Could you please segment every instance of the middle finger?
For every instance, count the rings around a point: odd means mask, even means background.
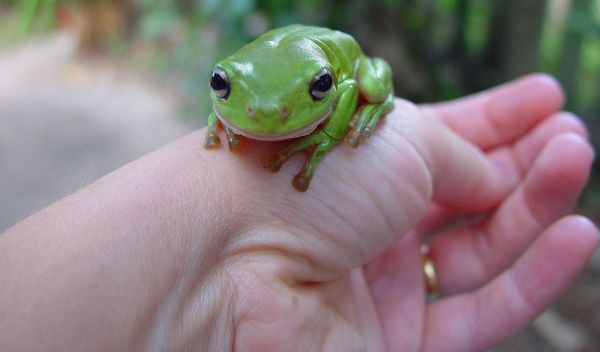
[[[580,136],[573,134],[565,134],[553,138],[542,151],[521,184],[486,221],[481,224],[454,230],[433,240],[431,244],[431,253],[439,269],[439,283],[444,294],[465,291],[477,287],[511,265],[515,258],[525,251],[540,232],[559,217],[570,210],[586,182],[593,157],[591,146]]]

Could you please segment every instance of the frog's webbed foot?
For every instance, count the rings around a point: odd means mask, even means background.
[[[360,143],[361,139],[369,137],[376,126],[382,115],[387,113],[393,109],[393,102],[391,94],[383,103],[376,103],[366,104],[362,106],[353,120],[351,125],[351,129],[346,138],[346,142],[353,148],[357,148]]]
[[[308,160],[299,173],[293,178],[292,183],[295,189],[302,192],[306,191],[315,172],[316,168],[323,158],[339,141],[331,137],[323,131],[319,130],[295,142],[283,150],[273,155],[267,162],[267,167],[270,171],[275,172],[279,171],[283,163],[290,158],[294,154],[312,148],[310,155]]]
[[[316,145],[312,151],[308,160],[299,173],[292,179],[292,184],[296,190],[303,192],[307,190],[317,167],[320,163],[326,154],[327,154],[340,142],[331,138],[330,140],[322,142]]]
[[[300,192],[304,192],[308,189],[312,176],[307,174],[304,170],[303,170],[294,177],[292,181],[292,184],[295,189]]]
[[[275,172],[279,171],[283,163],[289,159],[293,155],[299,152],[301,152],[318,144],[331,139],[331,137],[321,130],[318,130],[294,142],[285,149],[274,154],[267,162],[267,167],[270,171]]]
[[[357,148],[362,138],[367,138],[367,126],[371,120],[373,115],[373,111],[377,105],[373,104],[367,104],[362,106],[357,112],[351,124],[351,129],[346,138],[346,143],[353,148]]]
[[[208,131],[205,138],[204,144],[204,148],[209,149],[215,149],[220,147],[220,139],[215,131]]]
[[[211,112],[208,117],[207,121],[208,125],[204,143],[204,148],[209,149],[215,149],[220,147],[220,139],[217,132],[217,127],[220,123],[217,118],[215,113]]]
[[[226,133],[226,137],[228,142],[229,150],[234,151],[238,149],[241,144],[241,138],[230,129],[226,127],[224,127]]]
[[[205,139],[204,144],[204,148],[209,149],[215,149],[220,147],[221,142],[215,127],[208,129]],[[241,140],[240,136],[236,135],[233,131],[226,127],[225,128],[226,136],[228,143],[230,151],[235,151],[241,145]]]
[[[272,172],[278,172],[283,164],[286,160],[287,158],[285,157],[286,151],[282,151],[277,153],[273,154],[267,162],[267,169]]]
[[[346,137],[346,141],[351,147],[356,148],[360,143],[361,139],[368,138],[376,126],[381,116],[390,111],[393,107],[393,89],[391,75],[391,69],[387,62],[380,58],[372,58],[364,56],[359,59],[358,71],[357,74],[359,78],[360,90],[363,96],[366,100],[366,104],[362,106],[355,117],[351,126],[351,130]]]

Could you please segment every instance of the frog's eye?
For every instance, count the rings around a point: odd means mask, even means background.
[[[327,93],[331,88],[333,84],[333,80],[331,75],[327,69],[323,69],[320,73],[315,76],[310,85],[310,94],[313,100],[321,100],[326,97]]]
[[[226,74],[223,70],[219,68],[215,68],[211,74],[210,81],[210,85],[214,92],[216,96],[222,99],[226,99],[229,95],[230,91],[230,83],[228,78]]]

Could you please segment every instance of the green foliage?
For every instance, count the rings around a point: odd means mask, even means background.
[[[166,33],[172,30],[172,28],[178,25],[181,19],[178,11],[174,4],[170,2],[151,0],[139,0],[139,6],[144,9],[141,17],[137,25],[138,32],[143,39],[151,41],[157,40]]]
[[[543,0],[375,0],[371,1],[349,0],[135,0],[136,11],[133,40],[148,43],[152,48],[149,64],[163,74],[179,76],[190,102],[192,116],[205,116],[209,108],[206,79],[214,62],[238,48],[267,29],[298,22],[336,28],[353,33],[369,54],[383,56],[391,63],[396,79],[396,93],[418,102],[448,99],[486,88],[513,78],[525,72],[543,70],[560,78],[567,91],[568,107],[586,118],[595,139],[600,137],[600,122],[596,116],[600,114],[600,0],[572,0],[571,7],[558,8]],[[55,7],[69,0],[0,0],[0,5],[22,14],[21,27],[24,32],[47,29],[53,25]],[[599,194],[588,199],[600,199],[599,186],[590,192]],[[564,17],[564,26],[557,25],[554,19]],[[73,6],[86,0],[70,0]]]
[[[25,33],[29,33],[36,24],[37,24],[39,28],[44,29],[52,28],[55,24],[55,10],[58,0],[18,0],[18,5],[23,15],[22,25],[21,30]]]

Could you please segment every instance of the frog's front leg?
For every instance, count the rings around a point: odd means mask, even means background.
[[[228,141],[229,150],[232,151],[236,150],[240,145],[241,144],[240,137],[227,127],[224,127],[226,133],[226,137]]]
[[[378,58],[371,58],[364,56],[360,60],[358,68],[358,78],[360,90],[367,101],[361,108],[358,113],[351,130],[347,137],[347,142],[351,147],[355,148],[359,145],[361,137],[368,137],[377,124],[382,115],[386,114],[393,109],[393,90],[391,76],[391,69],[385,60]]]
[[[205,138],[204,147],[207,149],[212,149],[220,147],[220,140],[216,130],[217,128],[218,120],[215,113],[211,112],[208,117],[207,122],[207,132]]]
[[[292,184],[296,190],[303,192],[307,190],[311,180],[314,175],[316,168],[320,163],[326,154],[328,154],[334,147],[340,143],[338,139],[329,138],[329,139],[316,145],[309,158],[302,169],[292,180]]]
[[[214,112],[211,112],[208,117],[207,125],[207,131],[205,139],[204,146],[207,149],[212,149],[220,147],[220,139],[217,132],[217,125],[219,124],[219,120]],[[240,143],[240,137],[234,133],[230,128],[224,127],[229,148],[232,151],[239,147]]]
[[[331,137],[324,133],[323,130],[317,130],[306,136],[296,141],[283,150],[279,151],[271,157],[267,163],[267,166],[270,171],[275,172],[279,171],[283,163],[289,159],[292,155],[310,148],[316,145],[329,141]]]
[[[292,182],[293,186],[299,191],[306,191],[314,174],[316,169],[326,154],[339,144],[347,133],[350,121],[355,111],[358,99],[359,90],[356,81],[352,80],[347,80],[340,83],[338,87],[338,98],[336,106],[330,117],[323,128],[315,131],[294,143],[284,150],[274,155],[268,162],[268,168],[272,171],[276,172],[286,160],[294,154],[305,150],[314,147],[310,155],[308,160],[301,170],[294,178]]]

